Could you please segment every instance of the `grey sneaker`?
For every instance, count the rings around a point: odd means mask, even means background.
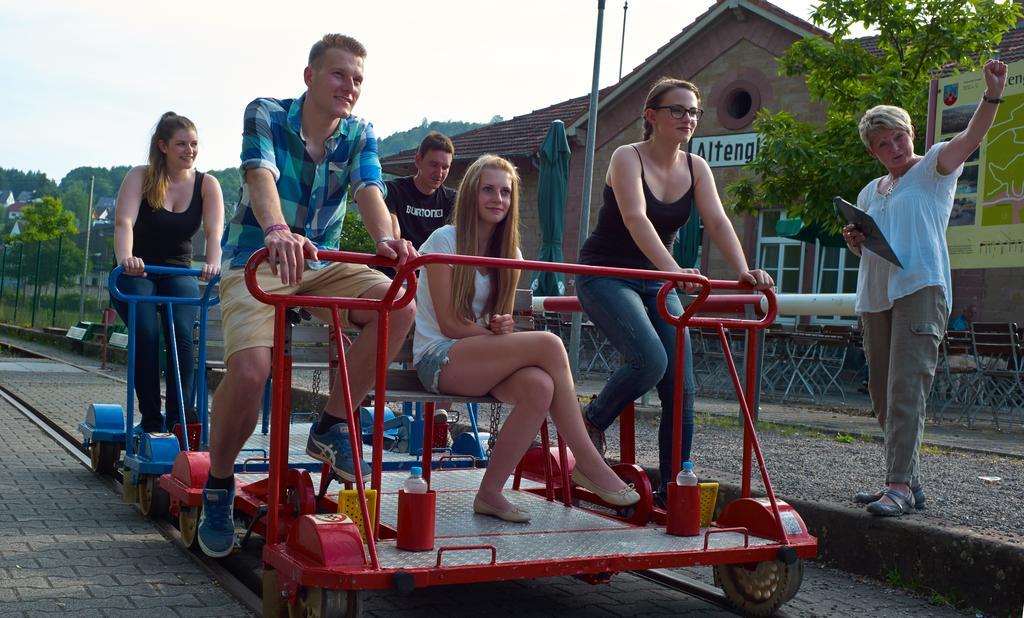
[[[858,503],[866,505],[880,500],[885,490],[883,489],[876,492],[860,492],[854,495],[853,500]],[[925,507],[926,495],[921,485],[911,487],[911,492],[914,499],[914,508],[917,510],[923,510]]]
[[[335,475],[346,481],[356,482],[353,454],[348,431],[343,430],[344,423],[338,423],[323,433],[316,433],[316,423],[312,423],[306,449],[307,454],[315,459],[329,464]],[[367,482],[372,468],[365,461],[360,460],[363,483]]]

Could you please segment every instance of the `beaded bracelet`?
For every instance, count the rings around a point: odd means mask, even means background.
[[[277,223],[271,225],[267,227],[264,231],[265,236],[273,232],[282,230],[287,231],[291,229],[287,224],[281,223]]]

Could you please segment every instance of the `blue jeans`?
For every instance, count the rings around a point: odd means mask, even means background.
[[[592,322],[599,328],[622,357],[623,363],[612,375],[596,399],[588,405],[585,412],[590,423],[603,431],[610,426],[626,406],[656,386],[662,405],[662,414],[659,429],[659,469],[662,481],[660,491],[664,491],[666,483],[674,480],[676,471],[672,470],[672,431],[674,403],[676,329],[662,319],[657,310],[657,294],[663,282],[582,275],[577,277],[576,289],[580,302]],[[682,462],[690,458],[694,429],[694,402],[695,382],[689,332],[685,331],[685,369],[683,395]],[[682,314],[682,306],[674,290],[667,298],[669,312],[674,315]]]
[[[149,432],[165,430],[160,397],[160,378],[158,313],[163,330],[164,339],[168,344],[166,362],[167,373],[166,377],[167,387],[166,402],[170,417],[168,425],[172,426],[178,421],[177,377],[181,375],[181,391],[185,400],[185,412],[191,423],[196,421],[193,404],[194,360],[193,326],[198,316],[198,306],[175,304],[173,312],[179,368],[175,372],[170,347],[170,331],[165,307],[139,301],[136,305],[135,360],[135,388],[143,430]],[[118,289],[125,294],[142,296],[197,297],[199,292],[197,278],[188,276],[156,275],[150,273],[145,277],[121,275],[118,282]],[[128,324],[128,304],[112,298],[113,305],[124,322]]]

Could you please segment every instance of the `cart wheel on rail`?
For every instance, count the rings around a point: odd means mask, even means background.
[[[156,519],[162,518],[167,514],[170,500],[168,493],[162,488],[158,484],[156,475],[146,475],[141,480],[138,486],[138,500],[141,511],[143,515]]]
[[[295,605],[288,605],[288,617],[293,618],[314,618],[335,617],[358,618],[363,615],[362,591],[342,590],[329,590],[313,587],[299,589]]]
[[[198,524],[201,506],[189,507],[182,505],[180,508],[178,517],[179,529],[183,543],[189,548],[193,547],[196,543]]]
[[[756,616],[768,616],[795,595],[802,581],[804,568],[802,559],[798,559],[789,564],[779,560],[761,562],[753,564],[732,564],[714,565],[714,578],[717,585],[722,588],[728,600],[737,608],[749,615]]]
[[[92,469],[99,474],[104,475],[110,475],[114,472],[120,453],[120,449],[118,445],[112,442],[102,441],[95,441],[90,443],[89,447],[91,464]]]
[[[138,502],[138,493],[139,487],[133,483],[133,476],[134,472],[130,469],[125,469],[122,476],[123,498],[123,502],[130,504],[134,504]]]
[[[266,618],[270,618],[282,616],[288,616],[288,612],[287,601],[283,593],[280,583],[278,572],[264,565],[262,580],[263,587],[262,592],[262,615]]]

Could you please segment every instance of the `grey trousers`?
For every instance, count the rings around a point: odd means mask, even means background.
[[[890,310],[861,313],[864,337],[864,346],[869,372],[869,391],[875,416],[883,430],[886,462],[886,483],[903,483],[920,484],[919,451],[924,428],[926,401],[931,388],[936,368],[939,348],[948,316],[944,292],[940,287],[930,286],[896,300]]]

